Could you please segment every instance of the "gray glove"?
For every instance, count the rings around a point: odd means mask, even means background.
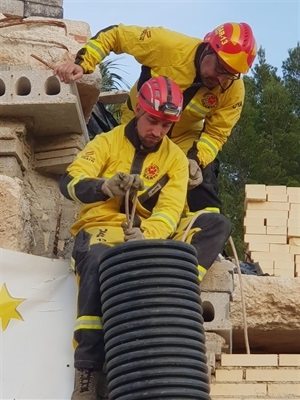
[[[112,178],[105,180],[101,188],[103,193],[111,198],[118,196],[124,196],[127,190],[131,189],[131,193],[139,190],[143,190],[144,186],[143,182],[138,174],[130,174],[119,172],[112,177]]]
[[[192,189],[196,187],[203,182],[203,178],[201,169],[197,162],[195,160],[191,159],[189,159],[189,173],[188,190]]]
[[[128,228],[126,223],[122,223],[122,227],[124,232],[124,238],[125,242],[129,241],[138,240],[144,240],[145,238],[140,228],[136,227]]]

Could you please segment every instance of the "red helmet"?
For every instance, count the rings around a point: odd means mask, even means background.
[[[247,23],[235,23],[231,22],[229,23],[224,23],[211,32],[206,34],[203,41],[210,44],[210,45],[221,59],[230,67],[238,73],[247,73],[255,58],[257,51],[256,41],[251,28]]]
[[[182,110],[183,100],[183,96],[179,86],[175,82],[168,78],[163,76],[158,76],[150,79],[143,84],[138,94],[138,99],[137,103],[145,112],[158,118],[174,122],[179,121]]]

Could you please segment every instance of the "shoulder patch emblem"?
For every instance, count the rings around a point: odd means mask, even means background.
[[[151,38],[151,32],[149,28],[148,27],[144,29],[141,34],[139,38],[139,40],[143,41],[146,38],[144,37]]]
[[[95,160],[94,151],[86,151],[86,152],[82,154],[81,158],[91,162],[94,162]]]
[[[159,167],[157,165],[153,164],[150,165],[150,166],[146,168],[144,172],[143,177],[149,180],[151,180],[157,177],[159,172]]]
[[[218,100],[216,96],[212,93],[205,93],[201,100],[203,106],[210,109],[210,108],[214,108],[218,103]]]

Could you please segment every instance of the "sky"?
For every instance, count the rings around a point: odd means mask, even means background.
[[[253,29],[258,45],[266,51],[266,62],[276,68],[280,76],[282,63],[288,56],[288,50],[295,47],[300,40],[300,0],[254,0],[250,1],[244,0],[229,1],[177,0],[111,0],[107,1],[99,0],[63,0],[64,19],[83,21],[90,25],[91,33],[93,35],[103,28],[121,23],[128,25],[153,26],[160,26],[195,37],[203,38],[205,34],[225,22],[247,22]],[[111,71],[118,73],[132,86],[139,74],[140,67],[133,57],[128,55],[117,56],[112,52],[110,58],[116,59],[121,71]]]

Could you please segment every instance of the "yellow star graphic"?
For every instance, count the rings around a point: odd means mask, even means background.
[[[0,317],[2,325],[2,330],[4,331],[7,327],[11,319],[14,319],[23,320],[22,316],[21,315],[17,310],[18,305],[27,299],[19,298],[13,298],[8,291],[5,283],[4,283],[1,288],[0,293]]]

